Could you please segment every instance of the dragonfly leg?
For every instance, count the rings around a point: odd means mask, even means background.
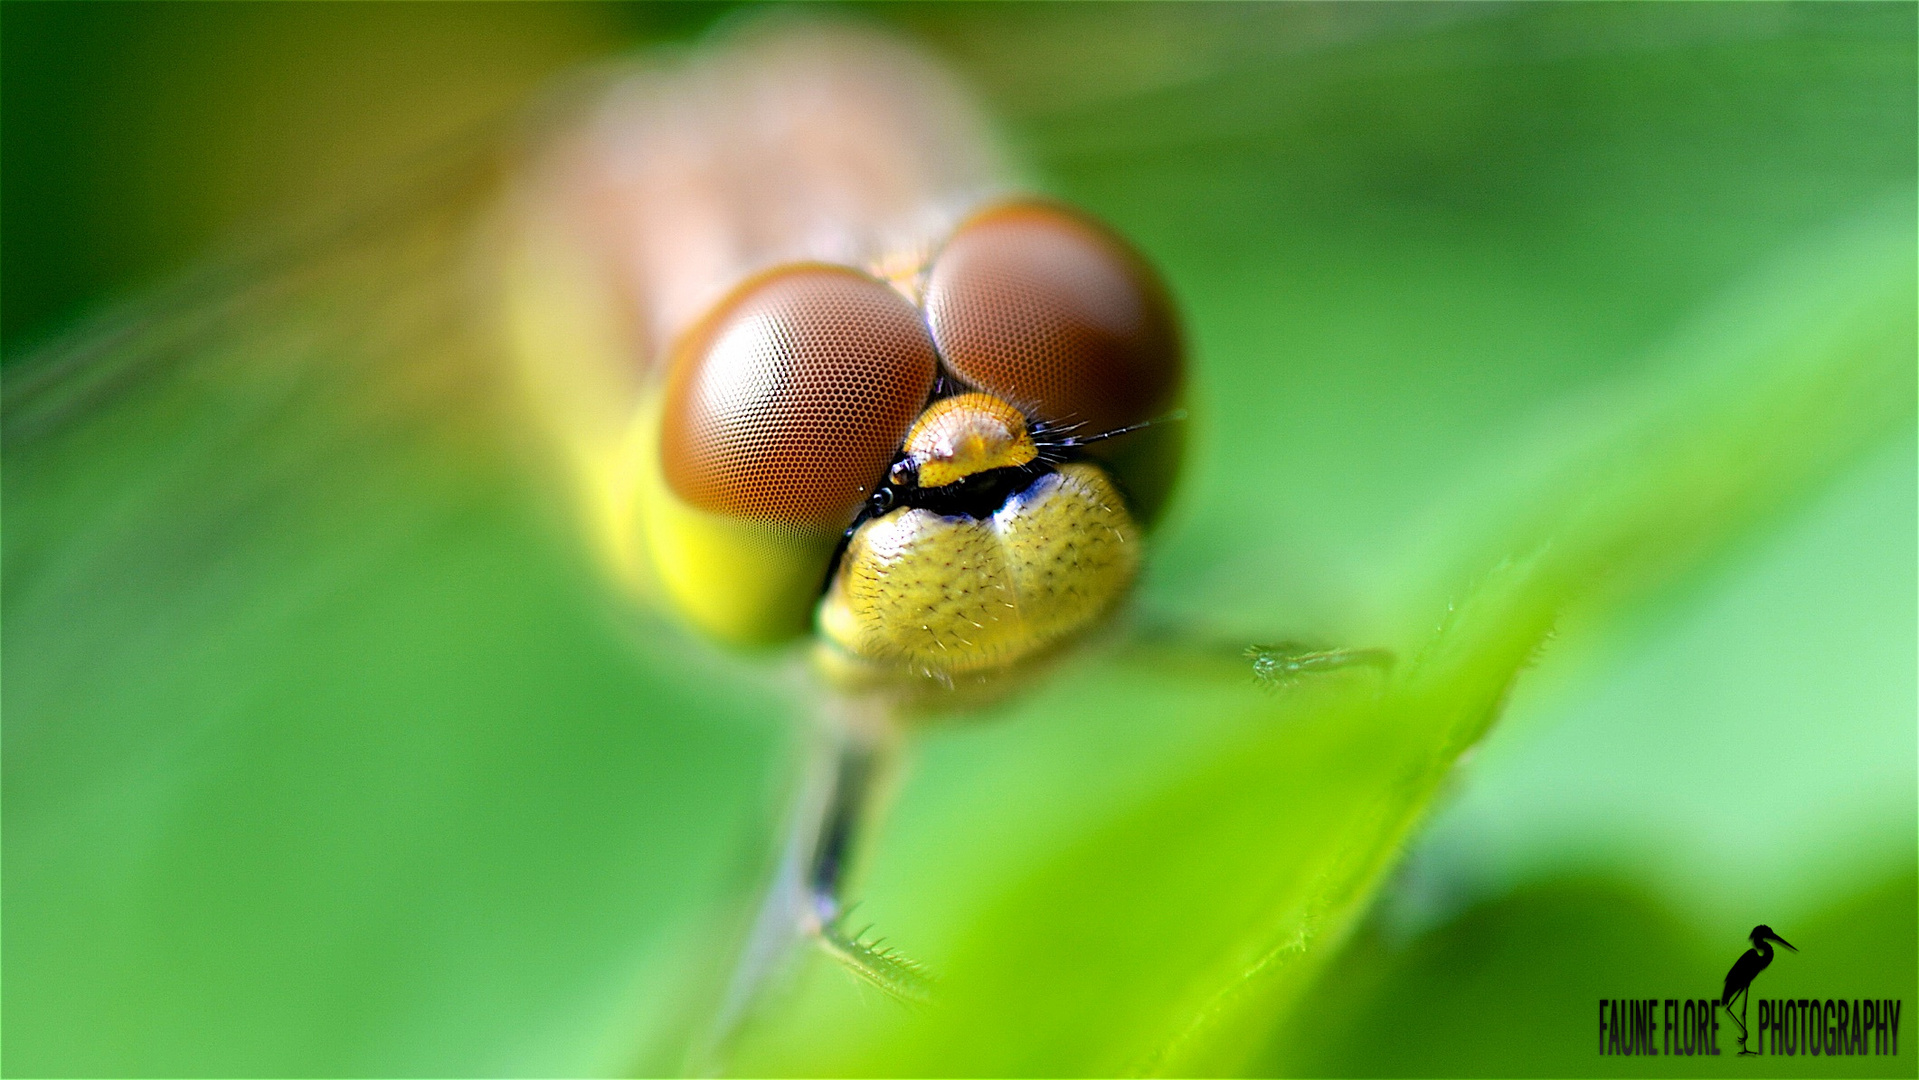
[[[842,741],[832,789],[816,840],[807,883],[812,921],[807,927],[826,952],[869,983],[897,999],[915,1001],[927,997],[928,977],[918,964],[878,939],[868,939],[866,929],[850,929],[845,922],[851,910],[844,897],[848,868],[865,825],[878,816],[876,804],[888,787],[900,755],[900,736],[889,728],[876,731],[855,731]]]
[[[718,1012],[695,1057],[696,1072],[719,1072],[726,1049],[798,941],[810,938],[861,975],[894,995],[910,997],[915,965],[842,926],[848,911],[843,893],[865,829],[898,762],[902,738],[887,720],[858,711],[855,703],[841,701],[816,728],[805,773],[799,785],[772,880],[734,968]]]
[[[1283,686],[1307,674],[1364,666],[1384,670],[1391,667],[1394,659],[1390,651],[1380,648],[1315,649],[1291,643],[1275,645],[1251,645],[1244,650],[1243,656],[1251,661],[1255,678],[1263,684],[1270,686]]]
[[[815,835],[805,879],[811,923],[803,928],[819,933],[837,924],[845,913],[843,891],[859,834],[893,756],[895,739],[864,733],[840,733],[828,781],[829,787]]]

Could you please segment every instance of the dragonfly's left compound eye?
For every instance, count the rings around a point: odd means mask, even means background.
[[[693,506],[722,515],[803,527],[846,528],[882,477],[911,422],[929,397],[936,372],[935,353],[917,311],[888,285],[846,268],[799,264],[774,270],[741,286],[688,340],[677,356],[667,390],[661,447],[665,479],[677,495]]]
[[[1182,391],[1183,360],[1176,316],[1163,284],[1141,256],[1112,231],[1071,209],[1040,201],[1013,201],[990,207],[961,224],[936,255],[927,278],[924,306],[931,331],[947,367],[963,381],[1019,406],[1057,438],[1091,444],[1085,452],[1102,463],[1129,496],[1142,521],[1152,521],[1163,505],[1178,471],[1182,438],[1176,425],[1162,425],[1107,441],[1106,436],[1174,414]]]
[[[1020,201],[990,208],[959,226],[930,267],[924,304],[932,334],[948,366],[963,380],[1026,409],[1038,419],[1085,434],[1096,434],[1147,421],[1169,408],[1179,388],[1181,359],[1176,324],[1163,287],[1146,262],[1116,235],[1075,212],[1048,203]]]

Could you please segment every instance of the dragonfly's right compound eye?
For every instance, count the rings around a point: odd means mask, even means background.
[[[678,342],[658,406],[642,411],[638,428],[639,498],[630,521],[639,526],[650,576],[681,616],[716,638],[742,644],[771,644],[804,634],[841,537],[881,482],[910,425],[931,395],[938,366],[934,346],[917,310],[889,285],[847,267],[788,263],[740,284]]]
[[[666,392],[661,431],[661,460],[668,486],[686,503],[714,514],[806,528],[845,529],[882,479],[909,426],[930,396],[937,365],[934,347],[916,310],[887,284],[849,269],[814,263],[777,268],[744,283],[677,349]]]

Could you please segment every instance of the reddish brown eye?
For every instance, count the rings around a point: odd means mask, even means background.
[[[1156,275],[1126,243],[1102,227],[1066,209],[1045,203],[1019,202],[991,208],[962,224],[934,260],[925,294],[925,309],[938,349],[956,376],[1032,411],[1037,416],[1088,435],[1151,419],[1169,407],[1180,381],[1180,351],[1176,326],[1166,294]]]
[[[911,423],[929,396],[936,371],[935,351],[916,310],[889,286],[848,268],[808,264],[777,268],[740,285],[676,350],[664,402],[662,464],[669,486],[689,504],[718,513],[794,525],[844,528],[883,475]]]

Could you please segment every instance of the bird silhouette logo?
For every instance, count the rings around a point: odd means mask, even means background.
[[[1774,951],[1770,943],[1775,942],[1794,952],[1799,951],[1764,924],[1754,927],[1748,936],[1753,946],[1739,957],[1726,975],[1720,1003],[1726,1010],[1727,1016],[1731,1019],[1730,1003],[1736,996],[1741,1002],[1741,1010],[1736,1020],[1739,1030],[1740,1055],[1752,1055],[1756,1052],[1748,1048],[1746,1017],[1750,986],[1754,979],[1773,962]]]

